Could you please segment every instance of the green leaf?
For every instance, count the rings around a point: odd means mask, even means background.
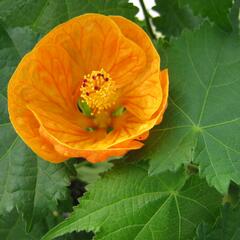
[[[17,240],[15,239],[24,240],[38,240],[50,229],[58,223],[63,220],[63,217],[59,216],[57,216],[51,213],[42,220],[37,222],[39,223],[38,224],[34,226],[31,232],[26,232],[25,229],[25,223],[21,216],[16,212],[18,211],[14,209],[9,213],[5,215],[1,216],[0,217],[0,239],[5,240]],[[90,234],[83,232],[79,232],[81,233],[74,233],[66,235],[63,237],[57,238],[57,240],[74,240],[79,239],[84,240],[88,240],[92,239],[92,234]]]
[[[39,224],[33,228],[33,230],[29,233],[28,234],[25,230],[25,224],[24,222],[15,209],[6,215],[0,216],[0,239],[17,240],[15,239],[24,240],[39,240],[41,237],[48,229],[46,222],[44,221],[39,222]]]
[[[240,0],[235,0],[233,6],[231,10],[230,17],[232,25],[233,31],[235,31],[237,34],[239,31],[240,21],[239,17],[240,9]]]
[[[221,214],[215,226],[211,228],[206,224],[202,224],[198,227],[196,240],[220,240],[218,239],[225,240],[239,240],[240,230],[240,206],[238,205],[237,207],[233,208],[229,205],[228,204],[223,207]]]
[[[134,20],[136,15],[138,11],[138,8],[133,5],[132,3],[128,3],[128,0],[120,0],[116,1],[108,0],[93,0],[89,1],[70,0],[66,0],[70,14],[70,18],[81,14],[88,13],[99,13],[107,15],[119,15],[123,16],[132,20]]]
[[[151,131],[150,138],[147,140],[144,148],[134,154],[138,158],[150,159],[150,174],[156,174],[167,169],[175,170],[183,163],[188,163],[192,161],[199,164],[201,176],[206,177],[209,184],[215,186],[221,193],[226,193],[229,185],[230,180],[240,184],[240,134],[240,110],[239,106],[240,98],[240,77],[239,73],[240,65],[240,42],[237,36],[227,34],[206,24],[198,30],[194,32],[184,32],[180,38],[172,42],[168,58],[170,78],[170,90],[169,105],[162,124]]]
[[[99,179],[101,174],[107,171],[111,168],[113,164],[110,162],[103,162],[99,163],[91,164],[85,161],[83,162],[75,165],[75,166],[78,176],[78,178],[85,182],[86,183],[92,183]]]
[[[210,225],[203,222],[204,223],[202,223],[197,227],[196,232],[196,238],[195,236],[194,240],[211,240],[207,238],[207,236],[211,230],[211,226]]]
[[[201,21],[201,18],[199,17],[194,16],[192,12],[189,8],[185,6],[181,7],[179,4],[179,0],[158,0],[157,2],[156,0],[156,5],[153,9],[161,14],[160,15],[160,16],[153,19],[153,22],[156,27],[156,29],[162,33],[164,35],[168,37],[181,35],[180,34],[183,29],[187,28],[188,29],[192,29],[199,25]]]
[[[73,214],[67,219],[51,230],[41,240],[49,240],[69,232],[83,230],[96,232],[95,239],[112,239],[116,240],[125,239],[159,239],[164,240],[189,239],[193,236],[196,225],[203,220],[210,222],[214,220],[216,213],[221,201],[221,196],[212,188],[207,185],[204,180],[200,180],[197,176],[188,177],[181,168],[177,173],[167,172],[154,176],[148,176],[146,164],[122,164],[112,171],[107,173],[104,178],[89,186],[88,192],[84,197],[80,199],[80,205],[76,207]]]
[[[158,40],[154,42],[155,47],[157,50],[160,56],[161,69],[163,69],[167,68],[168,64],[168,59],[167,50],[169,46],[168,42],[163,39],[159,38]]]
[[[49,163],[37,157],[15,134],[10,124],[3,127],[1,127],[0,144],[0,166],[1,170],[0,179],[0,213],[2,214],[13,209],[15,206],[21,213],[22,211],[24,217],[28,224],[28,229],[31,229],[33,223],[46,216],[49,210],[54,210],[57,205],[57,200],[66,198],[67,189],[66,186],[69,185],[68,176],[63,163],[57,165]]]
[[[179,0],[181,6],[188,5],[189,5],[196,15],[200,15],[203,17],[207,17],[212,21],[222,28],[229,31],[232,29],[229,15],[232,5],[233,1],[231,0],[183,0]]]

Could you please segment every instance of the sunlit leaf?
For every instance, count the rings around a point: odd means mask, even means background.
[[[239,239],[240,231],[240,207],[238,206],[234,208],[233,208],[228,204],[223,207],[221,214],[217,221],[217,223],[213,226],[212,227],[207,224],[202,224],[198,226],[197,231],[197,235],[195,239],[198,240],[220,240],[218,239],[225,240],[237,240]]]
[[[170,78],[170,95],[168,109],[164,117],[163,123],[158,127],[152,130],[150,136],[143,149],[138,152],[134,153],[138,158],[150,159],[150,174],[156,174],[167,169],[175,170],[183,163],[188,163],[192,161],[199,164],[201,176],[205,176],[209,184],[214,186],[221,192],[227,192],[230,180],[240,184],[240,133],[240,110],[239,106],[240,98],[240,77],[239,73],[240,65],[240,42],[238,36],[227,34],[206,24],[194,32],[184,32],[180,38],[172,41],[168,59]]]
[[[189,8],[185,6],[181,7],[179,3],[179,0],[158,0],[157,2],[156,0],[156,5],[153,9],[158,12],[159,12],[160,16],[153,19],[153,22],[156,27],[156,29],[162,33],[164,35],[168,37],[181,35],[180,34],[183,29],[192,29],[199,25],[201,21],[201,18],[199,17],[194,16],[192,12]]]
[[[47,240],[74,231],[94,231],[96,234],[94,239],[112,239],[116,240],[127,239],[150,239],[173,240],[180,239],[184,240],[189,239],[194,235],[195,227],[203,220],[210,222],[214,220],[221,201],[221,197],[214,189],[209,187],[204,180],[200,180],[197,176],[188,177],[182,169],[175,173],[167,172],[154,176],[148,176],[147,167],[143,164],[134,165],[127,164],[124,166],[122,165],[107,173],[104,178],[89,186],[88,192],[84,197],[80,199],[80,205],[76,207],[73,214],[66,220],[51,230],[42,240]]]
[[[186,5],[190,6],[196,15],[200,15],[204,17],[208,17],[211,21],[215,22],[218,26],[228,31],[232,29],[232,28],[229,15],[232,5],[233,1],[231,0],[183,0],[179,0],[181,6],[185,6]]]

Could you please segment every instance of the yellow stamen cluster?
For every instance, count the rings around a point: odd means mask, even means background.
[[[87,104],[91,109],[92,111],[91,115],[99,114],[100,113],[110,108],[116,103],[117,97],[117,91],[115,83],[112,79],[108,73],[107,73],[102,69],[99,71],[92,71],[91,74],[85,75],[80,88],[81,93],[81,97]]]

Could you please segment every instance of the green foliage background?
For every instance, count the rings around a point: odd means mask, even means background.
[[[145,21],[139,21],[135,16],[139,10],[126,0],[0,0],[0,240],[11,240],[89,239],[114,240],[186,240],[190,239],[203,240],[240,240],[240,217],[239,194],[240,174],[240,73],[239,0],[156,0],[155,10],[161,15],[153,19],[144,7],[142,0],[140,0],[145,14]],[[45,34],[55,26],[75,16],[91,12],[95,12],[110,15],[120,15],[135,21],[148,32],[161,56],[161,68],[169,68],[170,82],[170,90],[169,105],[162,124],[152,130],[144,148],[128,154],[124,159],[93,165],[79,159],[72,159],[62,164],[54,165],[42,160],[32,152],[15,133],[9,119],[7,107],[7,84],[19,61],[39,40]],[[157,40],[153,27],[162,34]]]

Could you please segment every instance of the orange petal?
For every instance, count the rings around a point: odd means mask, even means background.
[[[142,141],[146,140],[147,139],[149,135],[149,131],[147,131],[143,133],[136,138],[137,140]]]
[[[20,64],[9,82],[8,89],[8,109],[10,117],[11,122],[15,129],[18,134],[31,149],[44,159],[53,162],[61,162],[67,159],[66,157],[62,155],[55,151],[53,145],[44,138],[39,135],[39,124],[36,120],[32,113],[27,109],[26,104],[24,100],[21,95],[21,90],[24,85],[24,81],[27,77],[21,78],[20,76],[24,71],[24,65]],[[23,63],[30,56],[26,55],[21,62]]]
[[[163,115],[167,107],[169,92],[169,80],[168,69],[163,69],[165,70],[161,71],[160,76],[161,85],[163,90],[163,95],[162,102],[157,113],[156,114],[158,119],[156,123],[156,125],[160,123],[162,121],[163,117]]]
[[[125,86],[132,85],[136,85],[137,81],[135,81],[135,80],[140,73],[145,69],[147,65],[145,52],[136,44],[130,40],[122,36],[120,41],[118,53],[114,63],[112,67],[109,71],[110,74],[112,78],[116,83],[118,88],[121,88]]]
[[[112,157],[119,157],[124,156],[127,152],[131,150],[135,150],[141,148],[144,144],[137,141],[132,140],[128,140],[120,144],[118,144],[111,148],[105,150],[99,151],[99,150],[79,151],[71,151],[71,150],[67,148],[67,149],[60,145],[56,145],[55,147],[58,152],[65,155],[68,155],[68,157],[73,157],[80,156],[86,158],[88,161],[93,163],[105,161],[109,158]]]
[[[127,110],[140,119],[144,121],[147,120],[157,111],[162,100],[162,91],[161,86],[159,82],[159,71],[157,67],[154,73],[149,72],[138,78],[138,79],[141,83],[137,86],[133,87],[130,85],[125,87],[124,92],[121,94],[125,97],[122,99],[122,103],[127,109]],[[142,81],[141,82],[142,79],[146,79]]]
[[[169,85],[168,70],[166,69],[160,72],[158,80],[161,84],[163,90],[162,95],[162,101],[157,110],[152,116],[149,120],[143,121],[137,118],[133,115],[127,113],[120,117],[114,119],[113,123],[114,129],[118,129],[115,131],[111,132],[112,136],[111,136],[116,142],[121,141],[126,141],[127,138],[138,139],[139,139],[139,134],[142,138],[142,134],[147,136],[147,132],[157,124],[161,122],[163,115],[167,107],[167,103],[169,91]],[[110,137],[110,134],[109,136],[106,137]],[[129,124],[124,124],[127,123]]]
[[[88,74],[95,70],[99,70],[103,68],[108,72],[112,66],[114,62],[118,52],[118,47],[121,33],[117,25],[108,17],[103,15],[91,13],[92,14],[87,14],[76,17],[60,25],[54,29],[41,40],[37,46],[49,44],[59,45],[66,49],[66,50],[74,61],[79,65],[79,69],[83,74]]]
[[[148,65],[154,64],[153,63],[158,65],[159,68],[160,64],[160,60],[159,56],[152,43],[150,39],[143,29],[133,22],[123,17],[119,16],[110,16],[111,19],[117,24],[121,31],[124,36],[139,46],[144,52],[146,56]]]
[[[127,152],[131,150],[135,150],[140,148],[144,145],[143,144],[137,141],[131,140],[124,142],[115,146],[112,148],[106,150],[100,151],[81,151],[80,155],[85,158],[90,162],[94,163],[106,161],[108,158],[113,157],[120,157],[124,156]]]
[[[123,98],[122,103],[127,109],[129,111],[140,119],[143,120],[148,120],[157,110],[161,102],[161,96],[162,90],[159,81],[160,61],[159,56],[152,43],[150,39],[147,35],[139,26],[132,22],[122,17],[112,16],[113,22],[114,20],[121,30],[122,34],[128,39],[136,44],[140,48],[143,50],[146,59],[146,63],[143,68],[139,71],[137,75],[128,78],[128,83],[122,91]],[[124,77],[118,81],[126,82]]]

